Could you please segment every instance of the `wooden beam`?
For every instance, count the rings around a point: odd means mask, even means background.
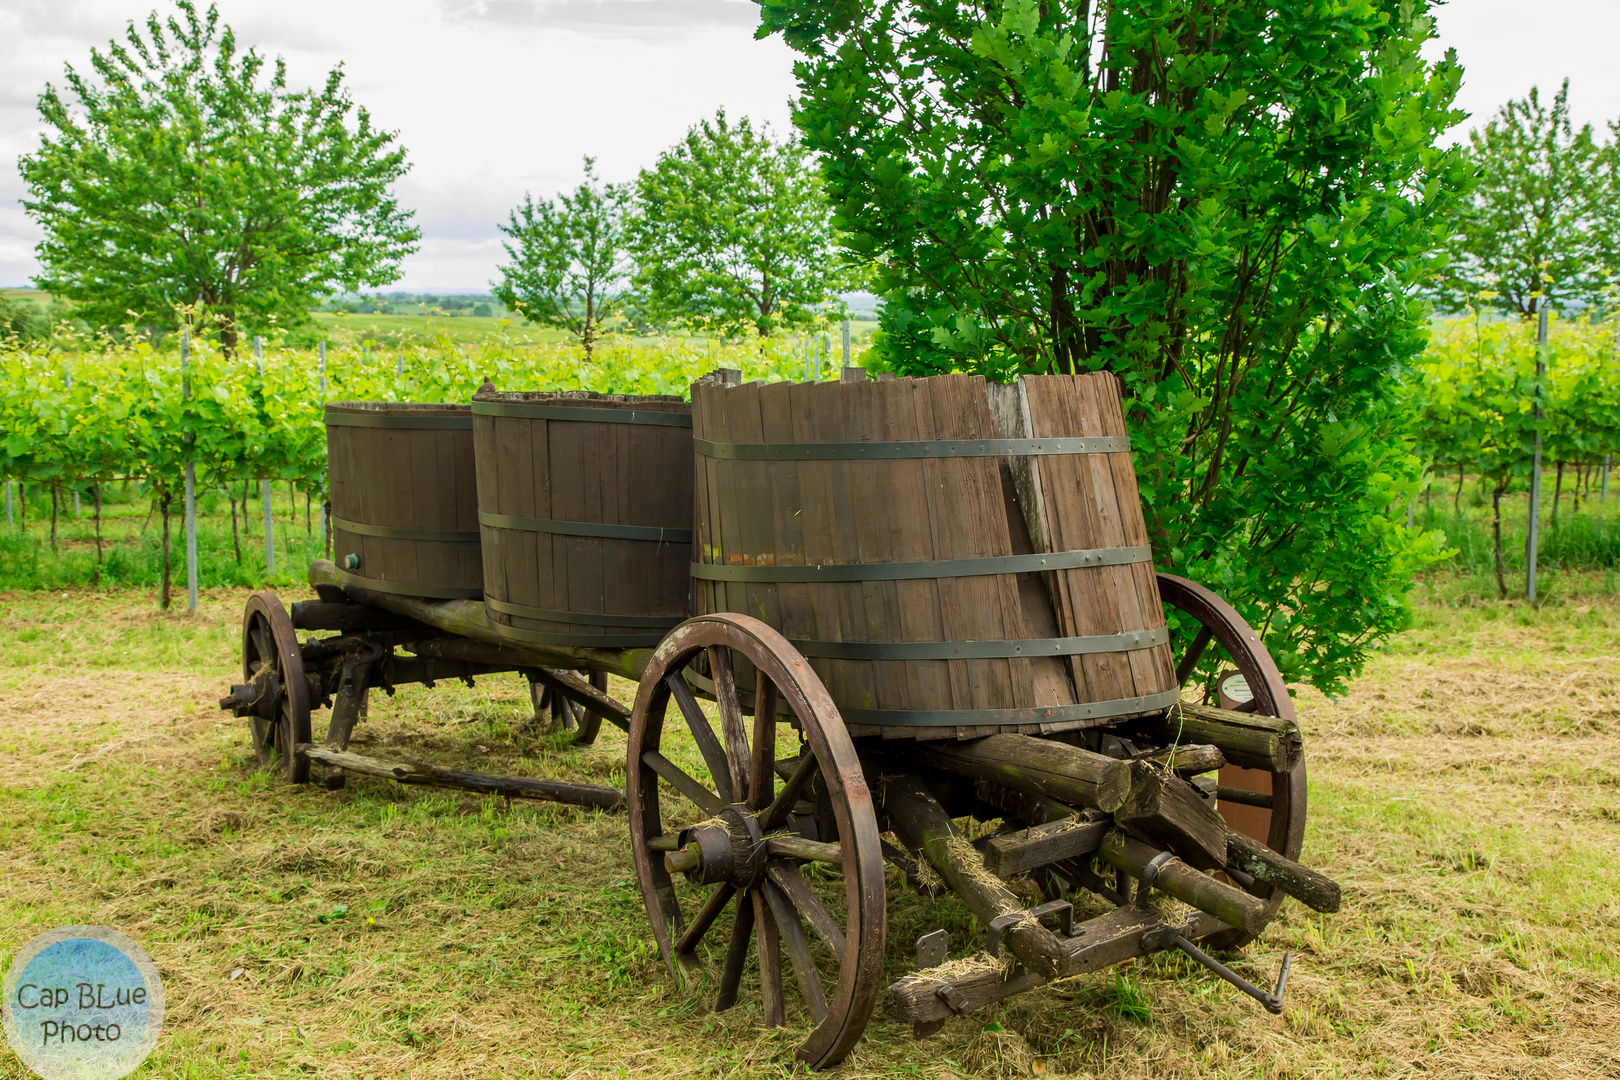
[[[1334,913],[1340,909],[1341,891],[1338,884],[1325,876],[1281,855],[1270,848],[1243,834],[1233,832],[1228,835],[1227,855],[1228,865],[1261,881],[1270,884],[1319,912]]]
[[[1183,703],[1171,708],[1165,715],[1125,721],[1119,727],[1125,734],[1136,734],[1158,743],[1208,744],[1219,748],[1229,764],[1275,772],[1290,772],[1299,764],[1303,750],[1303,737],[1295,721],[1205,706]]]
[[[424,764],[392,762],[303,743],[297,746],[297,752],[314,761],[341,768],[346,772],[388,779],[407,785],[457,789],[608,809],[621,809],[624,805],[623,793],[613,788],[593,784],[513,777],[502,777],[470,771],[448,769]]]
[[[1121,806],[1129,790],[1130,778],[1127,763],[1057,741],[1016,734],[1000,734],[948,745],[919,744],[908,754],[933,767],[1018,790],[1044,796],[1072,806],[1083,806],[1110,812]]]
[[[984,925],[1024,907],[1017,897],[983,867],[981,856],[954,835],[950,818],[921,780],[914,775],[884,776],[878,797],[898,837],[911,849],[921,851],[952,890]],[[1069,950],[1063,939],[1031,918],[1008,928],[1001,939],[1022,964],[1047,978],[1061,977],[1069,968]],[[980,864],[975,868],[967,859],[971,858]]]
[[[1211,802],[1188,782],[1147,761],[1137,760],[1130,763],[1132,786],[1124,805],[1114,812],[1114,820],[1129,833],[1157,847],[1171,850],[1199,870],[1220,869],[1226,864],[1227,827]]]

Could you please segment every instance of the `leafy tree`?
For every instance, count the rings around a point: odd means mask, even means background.
[[[631,242],[638,265],[635,282],[650,317],[734,335],[750,329],[765,337],[783,328],[811,325],[845,285],[847,275],[838,254],[828,201],[803,145],[797,141],[774,142],[768,126],[756,129],[746,117],[733,125],[723,111],[691,128],[682,141],[662,154],[653,168],[642,170],[635,185],[639,209],[631,228]]]
[[[44,228],[39,286],[78,303],[78,314],[103,326],[145,321],[168,326],[179,309],[191,307],[216,329],[227,352],[235,348],[241,323],[300,323],[320,296],[396,280],[400,260],[414,249],[419,233],[391,194],[391,186],[408,168],[392,134],[374,130],[367,110],[355,108],[335,68],[320,90],[290,91],[282,59],[269,68],[256,51],[239,52],[235,34],[220,24],[214,6],[200,17],[192,0],[177,0],[178,17],[148,16],[145,36],[132,22],[123,42],[90,52],[95,79],[67,68],[68,97],[48,84],[38,103],[47,128],[37,152],[21,159],[26,211]]]
[[[1439,280],[1438,299],[1455,309],[1481,305],[1528,318],[1536,316],[1542,296],[1550,303],[1572,300],[1590,305],[1602,302],[1620,264],[1612,214],[1620,188],[1615,187],[1617,144],[1597,144],[1589,124],[1575,130],[1569,118],[1567,78],[1548,108],[1534,86],[1525,99],[1508,102],[1483,128],[1471,131],[1467,157],[1478,178],[1471,198],[1458,202],[1452,215],[1450,245],[1454,254]]]
[[[1407,531],[1388,511],[1404,509],[1420,475],[1395,398],[1398,373],[1424,346],[1427,311],[1413,291],[1432,274],[1438,215],[1467,179],[1455,152],[1436,149],[1436,136],[1461,118],[1451,104],[1462,73],[1452,54],[1432,65],[1419,52],[1434,31],[1428,0],[1111,0],[846,3],[842,0],[761,0],[764,26],[801,53],[796,123],[822,162],[838,225],[858,254],[874,263],[885,304],[876,352],[903,373],[1113,370],[1126,388],[1140,483],[1159,566],[1218,588],[1260,629],[1287,677],[1337,692],[1376,642],[1405,624],[1411,569],[1439,556],[1439,536]]]
[[[502,281],[491,289],[495,298],[533,323],[564,329],[577,336],[588,360],[607,320],[619,310],[628,269],[625,247],[625,208],[629,193],[621,186],[599,184],[594,173],[594,159],[586,157],[584,182],[571,194],[560,193],[555,202],[526,195],[523,204],[511,212],[508,223],[498,227],[512,240],[502,244],[514,265],[500,267]]]

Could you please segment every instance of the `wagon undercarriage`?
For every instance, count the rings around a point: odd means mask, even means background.
[[[244,621],[244,679],[220,703],[250,720],[261,761],[298,783],[315,777],[336,788],[350,772],[421,784],[614,809],[629,805],[632,850],[655,938],[676,980],[712,994],[717,1010],[756,994],[766,1023],[808,1022],[801,1057],[823,1067],[847,1055],[875,1009],[929,1036],[949,1019],[1048,983],[1163,950],[1177,949],[1273,1011],[1280,1011],[1288,961],[1273,989],[1254,986],[1204,951],[1242,945],[1261,933],[1286,893],[1322,911],[1337,909],[1337,886],[1294,862],[1303,838],[1305,777],[1300,736],[1276,668],[1232,610],[1200,586],[1161,574],[1164,599],[1202,626],[1176,667],[1185,678],[1211,643],[1224,650],[1240,678],[1221,681],[1246,699],[1215,696],[1230,708],[1188,705],[1041,739],[1018,734],[929,742],[849,736],[821,681],[787,641],[754,618],[726,614],[689,619],[652,650],[518,646],[489,630],[476,601],[424,599],[341,586],[335,565],[317,561],[309,574],[320,598],[284,609],[270,594],[256,594]],[[605,721],[627,733],[628,789],[486,774],[364,757],[346,749],[369,690],[507,672],[529,678],[536,704],[587,745]],[[985,937],[976,956],[946,961],[965,946],[937,930],[915,942],[913,970],[889,984],[886,974],[886,863],[910,889],[952,893],[971,910]],[[666,722],[689,734],[702,764],[679,764],[661,751]],[[608,673],[639,682],[636,706],[630,710],[603,692]],[[311,711],[332,709],[323,741],[310,735]],[[962,819],[1000,825],[976,838],[959,835]]]

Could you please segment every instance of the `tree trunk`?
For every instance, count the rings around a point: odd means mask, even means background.
[[[51,496],[51,516],[50,541],[53,552],[57,551],[57,536],[59,501],[59,484],[54,481],[50,484]]]
[[[25,480],[18,480],[18,495],[19,509],[18,524],[21,532],[26,536],[27,506],[26,491],[27,485]]]
[[[1494,548],[1494,565],[1501,598],[1505,599],[1507,595],[1503,564],[1500,501],[1503,494],[1502,488],[1498,487],[1493,493],[1493,526]]]
[[[312,536],[311,508],[312,498],[310,492],[306,490],[306,537]]]
[[[1458,471],[1458,482],[1456,491],[1454,497],[1454,514],[1460,515],[1460,498],[1463,490],[1464,482],[1464,466],[1459,462]]]
[[[231,510],[233,548],[237,565],[241,565],[242,558],[240,544],[238,524],[237,501],[234,494],[229,487],[227,482],[226,491]]]
[[[1556,528],[1558,520],[1558,510],[1565,464],[1561,459],[1556,464],[1554,501],[1552,505],[1551,520],[1552,526]]]
[[[171,497],[165,488],[160,497],[161,520],[161,574],[160,607],[165,611],[169,609],[171,601],[170,530],[170,513]]]

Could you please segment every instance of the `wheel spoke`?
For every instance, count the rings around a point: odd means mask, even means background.
[[[722,883],[710,896],[691,924],[674,944],[676,954],[683,957],[693,953],[697,945],[729,902],[735,891],[734,887],[728,883]]]
[[[738,904],[725,959],[715,1011],[724,1011],[736,1003],[740,982],[746,963],[750,941],[753,936],[755,920],[753,897],[745,895]]]
[[[742,802],[748,800],[747,780],[749,773],[750,752],[747,731],[743,723],[737,687],[729,648],[721,646],[708,648],[708,653],[717,706],[721,721],[721,729],[731,776],[737,781],[732,785],[733,801]]]
[[[795,804],[806,785],[819,768],[819,763],[814,754],[808,752],[803,755],[782,789],[768,808],[759,815],[761,829],[768,832],[780,827]]]
[[[656,750],[648,750],[642,756],[643,763],[668,782],[702,810],[711,815],[718,814],[726,803]]]
[[[777,924],[782,941],[786,948],[802,992],[810,1009],[813,1021],[818,1024],[827,1016],[827,1004],[819,973],[815,965],[807,938],[795,910],[786,897],[773,883],[766,881],[761,886]]]
[[[777,688],[761,669],[757,674],[754,704],[753,742],[749,778],[749,807],[755,811],[764,810],[769,806],[774,788]]]
[[[1175,675],[1178,686],[1184,686],[1204,654],[1213,636],[1211,629],[1207,626],[1202,626],[1176,668]]]
[[[783,860],[774,860],[768,865],[767,873],[771,881],[777,886],[819,937],[828,944],[837,959],[842,962],[846,943],[844,935],[820,901],[809,888],[796,864]]]
[[[723,801],[733,801],[732,793],[734,789],[728,760],[724,749],[710,726],[689,686],[678,671],[665,680],[682,714]]]
[[[751,891],[754,914],[761,982],[765,1027],[782,1027],[785,1017],[780,960],[780,943],[777,925],[761,889]]]

